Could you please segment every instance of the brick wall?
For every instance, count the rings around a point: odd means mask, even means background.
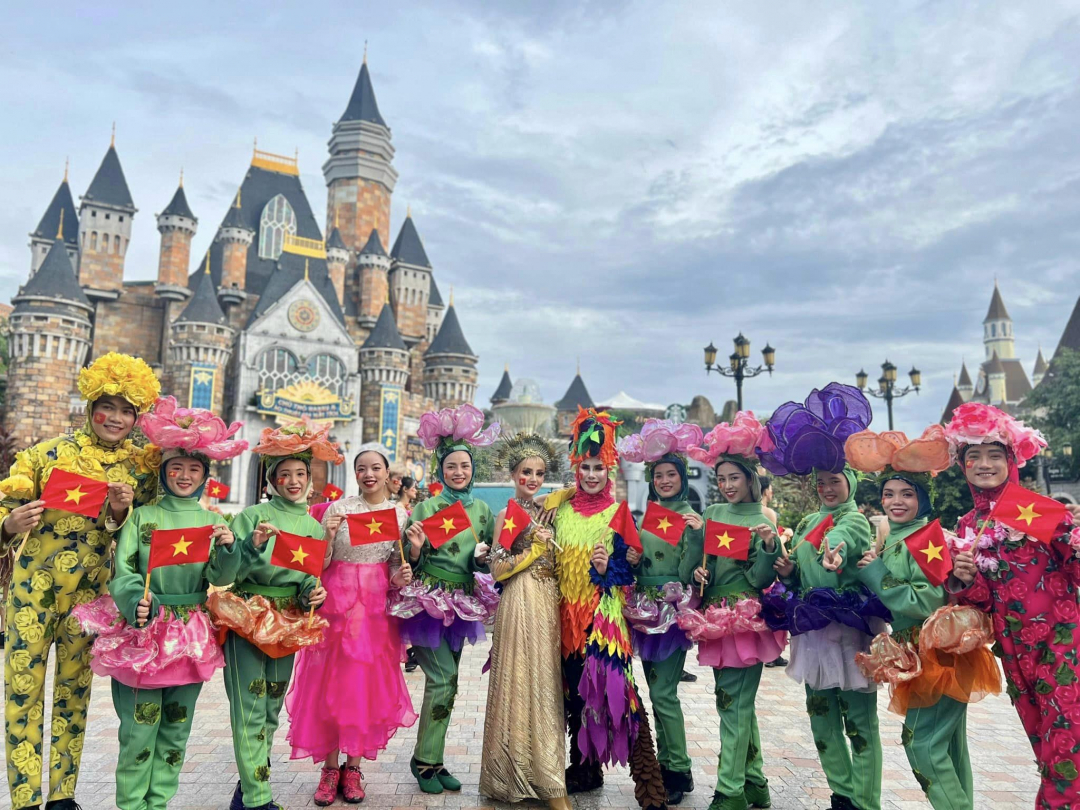
[[[154,294],[152,285],[126,285],[119,300],[98,303],[95,326],[92,357],[96,358],[110,351],[116,351],[141,357],[151,365],[163,363],[160,350],[164,312],[164,301]]]
[[[245,286],[246,274],[246,267],[249,245],[239,241],[225,240],[223,246],[221,281],[221,287],[230,288],[234,287],[243,290]]]
[[[356,178],[335,179],[328,188],[328,221],[327,234],[336,225],[346,246],[355,253],[365,245],[373,228],[377,229],[384,248],[388,251],[390,247],[390,191],[380,183]]]

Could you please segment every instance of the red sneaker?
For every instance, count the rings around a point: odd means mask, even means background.
[[[344,771],[342,788],[342,792],[345,802],[353,804],[360,803],[365,798],[365,794],[362,783],[363,775],[359,767],[353,766],[347,766]]]
[[[338,788],[341,777],[341,771],[336,767],[322,767],[320,780],[314,795],[314,801],[317,806],[325,807],[331,805],[335,800],[337,796]]]

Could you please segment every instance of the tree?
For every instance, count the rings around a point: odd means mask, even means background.
[[[1043,432],[1055,457],[1055,466],[1068,478],[1074,480],[1080,475],[1080,420],[1076,417],[1080,412],[1080,352],[1063,347],[1054,356],[1047,374],[1040,384],[1028,394],[1023,404],[1033,412],[1032,424]],[[1078,449],[1071,458],[1065,456],[1061,451],[1067,444]]]
[[[955,528],[961,516],[971,510],[974,506],[969,487],[961,466],[953,465],[933,479],[935,508],[942,527],[951,530]]]

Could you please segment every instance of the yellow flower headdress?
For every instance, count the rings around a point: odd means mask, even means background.
[[[79,392],[86,401],[91,403],[105,396],[119,396],[132,404],[140,414],[145,412],[154,404],[160,393],[160,383],[147,363],[140,358],[114,352],[109,352],[96,360],[88,367],[80,371],[78,382]]]

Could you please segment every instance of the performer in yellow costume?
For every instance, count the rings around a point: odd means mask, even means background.
[[[151,406],[160,392],[159,382],[143,360],[110,352],[79,373],[78,388],[86,403],[87,423],[73,434],[42,442],[19,453],[8,478],[0,482],[0,553],[23,552],[14,562],[7,607],[5,739],[8,782],[13,810],[39,807],[42,799],[44,688],[51,647],[57,645],[50,743],[49,810],[76,810],[74,797],[84,740],[93,674],[89,666],[91,637],[83,634],[70,610],[105,593],[111,567],[109,548],[114,535],[135,507],[155,499],[160,455],[155,448],[138,446],[129,438],[138,415]],[[110,483],[107,499],[97,520],[43,507],[39,498],[54,468]]]

